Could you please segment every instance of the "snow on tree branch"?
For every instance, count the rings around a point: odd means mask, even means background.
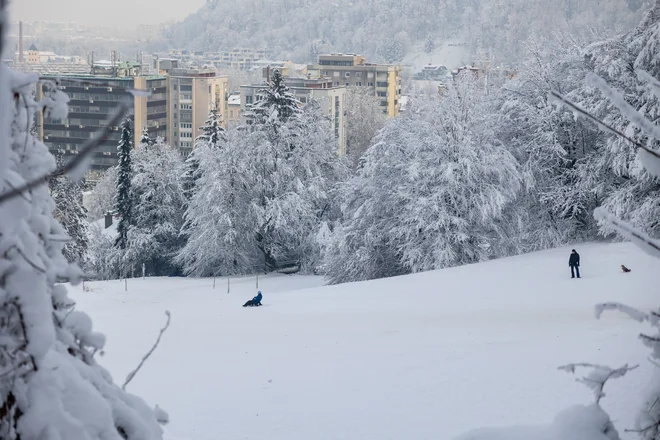
[[[606,211],[602,206],[594,210],[594,216],[597,220],[608,223],[610,225],[620,234],[634,243],[648,254],[652,256],[660,258],[660,241],[654,239],[633,227],[632,225],[619,219],[615,216]]]
[[[585,385],[594,392],[594,394],[597,404],[605,395],[603,389],[608,380],[622,377],[627,373],[637,368],[637,366],[630,367],[626,364],[616,370],[609,367],[601,365],[585,363],[577,363],[575,364],[570,364],[559,367],[558,369],[574,374],[578,368],[589,368],[590,372],[586,375],[575,380]]]

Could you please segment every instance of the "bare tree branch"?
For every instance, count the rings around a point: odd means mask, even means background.
[[[122,390],[124,390],[128,384],[135,376],[140,369],[148,358],[154,352],[158,345],[164,332],[166,331],[170,324],[171,315],[169,311],[166,311],[165,313],[167,317],[167,321],[164,327],[160,331],[159,335],[155,343],[148,353],[145,355],[139,364],[127,377],[125,382],[122,387]]]

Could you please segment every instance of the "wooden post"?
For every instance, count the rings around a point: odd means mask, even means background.
[[[216,285],[216,277],[214,274],[213,281],[213,289],[215,289]]]
[[[127,279],[126,276],[124,282],[125,280],[125,291],[127,291]]]
[[[231,293],[230,292],[230,279],[228,276],[227,283],[227,294]]]

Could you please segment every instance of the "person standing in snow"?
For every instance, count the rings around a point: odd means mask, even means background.
[[[580,264],[580,257],[578,253],[577,253],[575,249],[573,249],[569,258],[569,266],[571,269],[571,278],[575,278],[575,274],[577,273],[577,278],[580,278],[579,266]]]

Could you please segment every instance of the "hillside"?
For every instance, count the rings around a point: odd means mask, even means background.
[[[604,301],[620,301],[645,310],[657,307],[657,262],[629,243],[580,245],[583,279],[571,279],[567,265],[569,247],[443,270],[365,282],[323,287],[319,277],[277,275],[259,279],[265,306],[251,310],[240,305],[256,293],[255,277],[232,279],[228,295],[226,279],[216,279],[217,289],[212,288],[213,279],[129,279],[126,293],[123,281],[85,283],[88,291],[72,287],[72,295],[81,309],[94,316],[96,329],[108,335],[104,364],[120,383],[152,345],[165,318],[163,312],[170,309],[173,320],[159,347],[128,389],[167,409],[172,419],[165,432],[167,440],[264,439],[274,440],[399,439],[450,439],[475,427],[548,423],[557,412],[573,404],[591,402],[591,393],[570,376],[557,370],[557,366],[571,362],[593,362],[616,366],[639,363],[641,368],[609,384],[603,406],[611,412],[624,439],[635,438],[621,430],[631,427],[639,396],[651,372],[646,350],[637,338],[641,325],[617,313],[606,314],[600,322],[594,318],[593,305]],[[627,275],[620,272],[622,262],[633,270]]]
[[[524,56],[524,44],[531,37],[549,37],[556,33],[570,32],[577,35],[586,35],[596,28],[602,33],[617,33],[631,29],[639,20],[642,11],[649,7],[648,0],[506,0],[409,0],[404,2],[393,0],[338,0],[331,2],[319,0],[209,0],[200,10],[166,29],[163,36],[170,46],[199,50],[217,51],[222,48],[255,47],[272,49],[274,57],[287,58],[301,62],[313,60],[317,53],[331,51],[364,53],[372,60],[392,62],[400,60],[428,43],[428,50],[448,40],[463,40],[472,58],[493,58],[497,61],[515,61]]]

